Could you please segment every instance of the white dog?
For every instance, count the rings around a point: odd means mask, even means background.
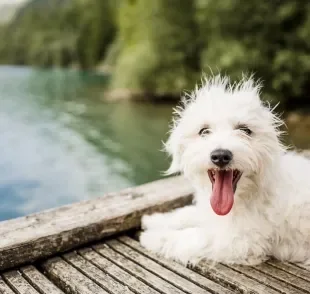
[[[310,264],[310,161],[297,153],[286,152],[279,140],[281,120],[259,99],[260,85],[251,78],[243,78],[239,84],[231,84],[228,78],[217,76],[203,82],[202,88],[198,88],[182,102],[184,106],[176,109],[176,118],[166,148],[173,158],[169,173],[182,172],[190,180],[196,191],[194,204],[165,214],[157,214],[142,217],[142,225],[145,230],[140,237],[141,244],[149,250],[184,263],[196,263],[202,259],[230,264],[254,265],[262,262],[271,256],[281,260]]]

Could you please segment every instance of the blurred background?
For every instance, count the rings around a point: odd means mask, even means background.
[[[251,1],[247,0],[153,0],[0,0],[0,206],[0,220],[7,219],[82,200],[100,196],[109,192],[159,179],[169,163],[167,156],[161,152],[162,141],[166,139],[172,111],[184,90],[191,90],[195,83],[199,82],[201,73],[225,73],[236,79],[244,72],[254,72],[264,83],[263,98],[274,104],[280,103],[278,110],[286,122],[289,134],[282,139],[288,144],[297,148],[310,149],[310,1],[298,0]]]

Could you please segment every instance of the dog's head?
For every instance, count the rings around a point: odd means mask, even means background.
[[[271,166],[274,160],[283,150],[278,138],[281,121],[274,115],[269,107],[263,105],[259,97],[260,85],[251,78],[244,78],[239,83],[231,84],[228,78],[218,76],[211,79],[205,79],[202,86],[183,99],[183,105],[175,110],[176,114],[170,137],[166,145],[166,149],[172,156],[172,163],[167,173],[183,172],[188,178],[198,180],[201,185],[212,185],[211,206],[218,215],[226,215],[231,209],[233,204],[235,191],[248,178],[265,174]]]

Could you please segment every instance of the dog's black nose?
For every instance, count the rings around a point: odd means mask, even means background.
[[[221,168],[222,168],[229,164],[233,158],[233,155],[231,151],[224,149],[215,149],[211,154],[211,161],[216,165]]]

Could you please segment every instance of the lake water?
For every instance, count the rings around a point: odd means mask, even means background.
[[[108,81],[107,77],[71,71],[51,70],[36,70],[12,67],[0,67],[0,220],[3,220],[82,200],[100,196],[105,193],[144,183],[161,178],[161,174],[168,166],[167,156],[159,150],[163,147],[160,141],[165,140],[172,111],[172,105],[120,102],[122,103],[108,103],[104,101],[104,88]],[[310,140],[301,135],[294,136],[299,128],[295,128],[296,132],[292,132],[293,142],[300,147],[310,147]]]
[[[159,179],[168,165],[167,156],[159,151],[162,147],[161,141],[165,139],[172,109],[172,105],[159,105],[128,103],[105,103],[103,95],[104,85],[107,81],[106,77],[67,71],[40,71],[23,68],[0,67],[0,216],[0,220],[11,218],[70,203],[102,195],[109,192]]]

